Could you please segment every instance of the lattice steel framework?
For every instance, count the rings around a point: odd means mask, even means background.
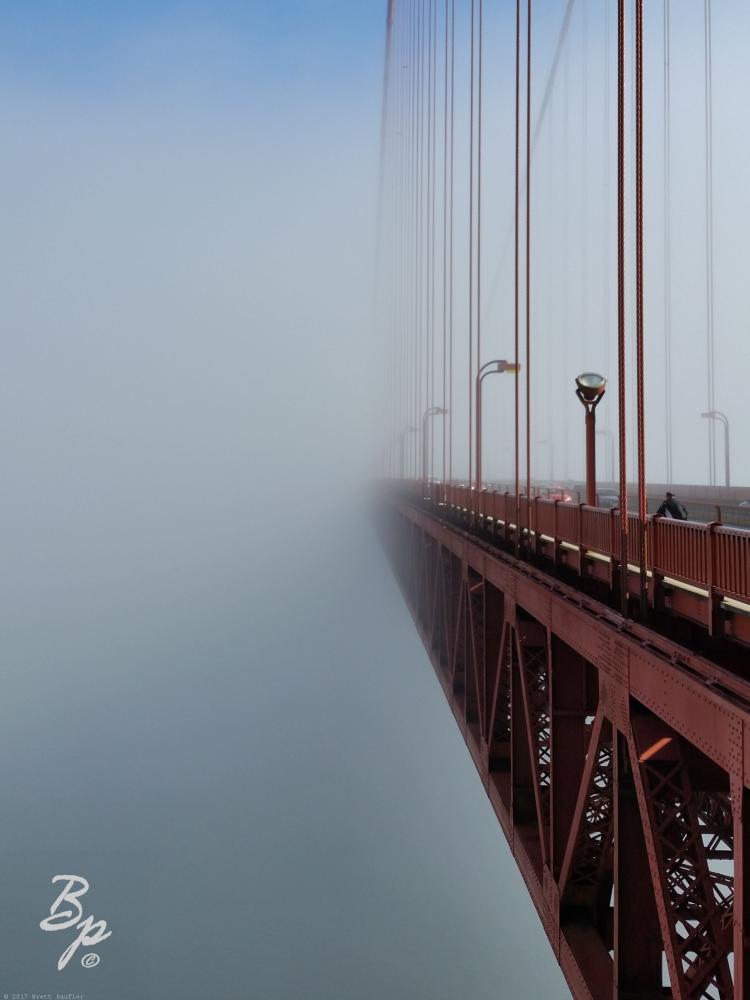
[[[750,683],[624,618],[616,612],[425,507],[392,491],[379,504],[379,525],[395,573],[480,776],[573,995],[582,998],[746,998],[750,992],[745,967],[744,912],[748,897],[744,868],[744,820],[750,771]]]

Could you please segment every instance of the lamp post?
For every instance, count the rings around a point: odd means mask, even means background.
[[[587,506],[596,506],[596,460],[595,437],[595,409],[603,396],[606,388],[606,379],[601,375],[587,371],[576,378],[576,394],[586,410],[585,422],[586,430],[586,472]]]
[[[443,407],[433,406],[427,409],[423,415],[422,420],[422,481],[426,484],[428,479],[427,458],[427,422],[429,417],[439,415],[445,415],[449,411]]]
[[[730,456],[729,433],[729,422],[727,416],[722,411],[714,410],[701,413],[701,417],[719,421],[723,423],[724,429],[725,459],[725,486],[730,487]]]
[[[485,377],[494,373],[507,373],[518,374],[520,366],[502,359],[496,359],[483,364],[476,375],[476,488],[479,492],[482,488],[482,418],[481,399],[482,383]]]
[[[400,477],[402,481],[405,477],[405,436],[410,433],[414,433],[418,432],[418,428],[413,425],[405,427],[398,436],[400,447]]]

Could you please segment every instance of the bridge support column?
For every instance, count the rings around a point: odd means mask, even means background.
[[[615,998],[637,998],[641,1000],[659,1000],[662,996],[662,940],[639,808],[626,739],[618,732],[614,762],[615,861],[614,866],[614,959]]]

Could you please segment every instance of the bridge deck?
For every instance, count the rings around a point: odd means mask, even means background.
[[[748,893],[744,869],[744,817],[750,786],[750,686],[735,665],[724,666],[625,616],[590,593],[588,571],[574,585],[554,572],[555,558],[540,556],[538,541],[527,529],[523,560],[512,553],[514,522],[439,500],[418,501],[393,487],[379,500],[379,524],[390,559],[436,672],[572,992],[577,997],[746,997],[744,913]]]

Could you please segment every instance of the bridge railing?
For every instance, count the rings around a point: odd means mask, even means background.
[[[710,576],[710,545],[711,537],[710,526],[687,521],[679,521],[657,517],[651,521],[652,547],[652,570],[662,576],[667,576],[695,586],[708,587]]]
[[[748,601],[750,593],[750,532],[714,525],[711,534],[712,545],[711,560],[711,580],[714,588],[727,596],[742,601]]]
[[[611,555],[614,550],[612,528],[613,519],[612,511],[581,505],[581,544],[585,549],[605,555]]]
[[[544,534],[554,539],[557,537],[556,532],[555,501],[541,498],[534,498],[534,519],[535,531],[539,534]]]
[[[645,533],[646,570],[654,575],[656,587],[665,578],[706,591],[712,601],[727,597],[750,604],[750,531],[716,524],[676,520],[650,515],[643,524],[635,513],[628,513],[628,563],[639,567],[641,559],[641,532]],[[487,527],[504,525],[505,538],[534,536],[536,551],[542,551],[541,535],[553,539],[554,559],[563,547],[580,549],[577,567],[582,568],[585,552],[591,552],[618,562],[620,558],[620,517],[618,509],[604,509],[537,497],[531,500],[525,496],[491,490],[478,491],[466,485],[439,484],[427,490],[419,483],[411,492],[433,503],[443,503],[443,497],[450,508]]]

